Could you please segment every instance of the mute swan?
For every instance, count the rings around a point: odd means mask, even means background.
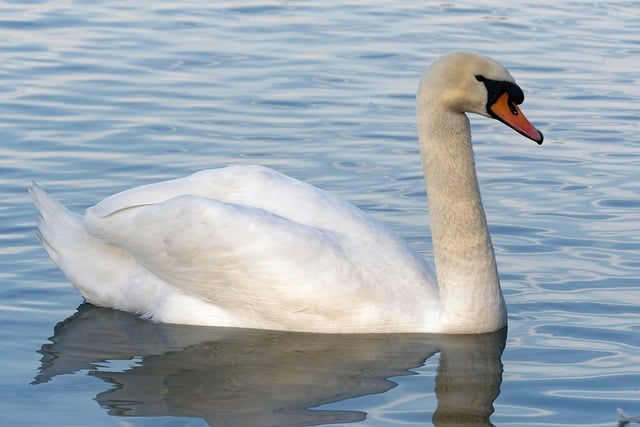
[[[84,216],[72,213],[34,184],[29,190],[40,213],[37,234],[48,254],[89,303],[135,313],[161,322],[330,333],[412,332],[447,333],[484,333],[506,326],[506,310],[475,171],[467,112],[497,119],[541,145],[543,136],[518,109],[525,96],[507,70],[494,60],[471,52],[454,52],[436,61],[424,75],[417,97],[417,119],[421,154],[428,196],[437,281],[421,256],[389,229],[348,202],[312,186],[261,166],[238,166],[201,171],[184,178],[142,186],[116,194],[87,209]]]

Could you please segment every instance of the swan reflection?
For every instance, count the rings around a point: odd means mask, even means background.
[[[84,370],[110,385],[95,400],[113,416],[153,417],[166,416],[203,418],[211,426],[301,426],[362,421],[368,414],[358,411],[311,409],[320,405],[366,395],[385,392],[398,385],[389,378],[415,374],[411,370],[423,365],[425,360],[439,351],[440,357],[435,389],[438,402],[432,421],[438,427],[469,426],[489,426],[494,400],[499,393],[502,370],[501,357],[507,330],[489,334],[466,336],[406,334],[330,335],[155,324],[121,312],[82,305],[76,314],[56,326],[54,336],[40,350],[42,357],[40,372],[34,380],[35,384],[46,382],[56,376]],[[115,360],[130,361],[127,369],[114,372],[101,368],[106,362]]]

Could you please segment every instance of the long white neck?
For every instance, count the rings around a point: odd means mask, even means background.
[[[418,105],[418,126],[424,173],[428,196],[430,219],[437,275],[442,309],[440,322],[448,332],[473,332],[498,329],[506,324],[506,309],[500,286],[493,248],[479,191],[471,140],[469,120],[465,114],[445,110],[432,103],[425,102]]]

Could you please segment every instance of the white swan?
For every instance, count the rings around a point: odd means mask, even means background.
[[[455,52],[436,61],[424,75],[417,98],[418,131],[425,175],[438,281],[433,277],[421,256],[387,228],[351,204],[328,193],[267,168],[238,166],[202,171],[180,179],[133,188],[103,200],[80,216],[65,209],[35,184],[29,189],[41,215],[37,235],[53,260],[89,303],[136,313],[161,322],[334,333],[385,332],[483,333],[506,326],[506,310],[475,172],[467,111],[495,118],[540,144],[544,138],[517,108],[525,96],[507,70],[497,62],[473,53]]]

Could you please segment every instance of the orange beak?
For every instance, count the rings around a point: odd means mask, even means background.
[[[490,113],[496,118],[524,136],[529,138],[539,144],[542,144],[543,140],[543,136],[529,121],[524,115],[519,108],[518,105],[510,101],[508,93],[505,92],[488,108]]]

